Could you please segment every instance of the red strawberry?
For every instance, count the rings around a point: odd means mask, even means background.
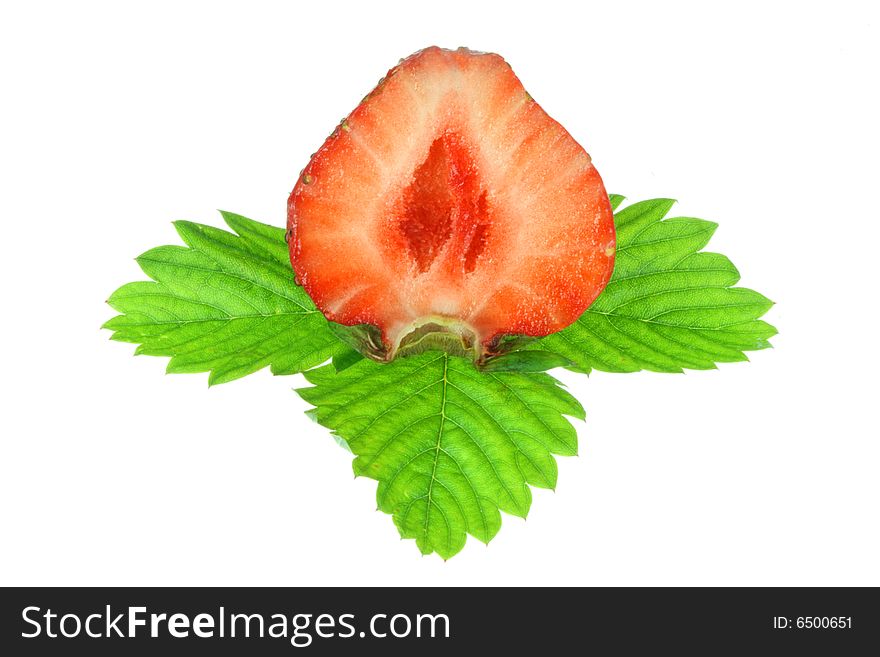
[[[615,239],[612,211],[601,179],[584,149],[530,97],[507,63],[499,55],[429,47],[401,61],[335,130],[309,162],[289,197],[288,212],[291,260],[299,281],[328,319],[344,325],[371,324],[379,330],[367,355],[388,360],[399,352],[436,345],[439,332],[479,358],[497,349],[506,334],[541,336],[564,329],[585,311],[605,286],[613,270]]]

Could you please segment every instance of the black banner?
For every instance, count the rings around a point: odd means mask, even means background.
[[[719,650],[796,651],[801,654],[863,654],[880,646],[880,600],[875,589],[802,588],[672,589],[572,589],[516,588],[501,589],[215,588],[15,588],[2,590],[0,655],[87,655],[298,654],[335,655],[364,650],[393,654],[439,654],[449,651],[510,651],[515,654],[563,652],[574,646],[580,654],[596,648],[626,654],[651,646],[681,654],[714,654]]]

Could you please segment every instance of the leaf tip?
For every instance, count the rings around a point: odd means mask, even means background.
[[[202,227],[198,224],[187,220],[175,220],[171,223],[184,243],[192,248],[191,239],[192,234],[199,231]]]
[[[224,222],[231,228],[237,232],[239,232],[236,226],[238,223],[236,220],[236,214],[219,208],[215,210],[221,215]]]

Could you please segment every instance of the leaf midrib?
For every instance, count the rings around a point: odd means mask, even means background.
[[[176,326],[212,322],[227,322],[244,319],[269,319],[275,317],[299,317],[306,315],[316,314],[320,311],[286,311],[277,313],[260,313],[236,315],[230,315],[220,318],[210,318],[187,320],[174,320],[154,321],[131,323],[127,323],[124,328],[142,326],[169,325],[178,325]]]
[[[657,321],[651,318],[642,318],[629,316],[615,312],[603,312],[592,309],[588,309],[584,314],[591,314],[624,319],[633,321],[653,324],[686,330],[699,331],[722,331],[728,327],[749,322],[738,321],[716,327],[708,327],[694,326],[682,324],[675,324]],[[682,310],[707,310],[731,307],[740,307],[747,304],[725,304],[721,305],[703,306],[695,308],[678,308],[661,313],[655,316],[656,317]],[[727,288],[730,289],[743,289],[741,288]]]
[[[440,422],[435,449],[431,477],[427,493],[427,500],[426,513],[423,531],[424,540],[428,541],[428,533],[431,509],[433,502],[432,498],[434,485],[436,481],[436,473],[441,451],[443,433],[445,426],[448,383],[448,366],[449,358],[448,354],[444,353],[443,358],[442,391],[440,409]],[[447,530],[447,551],[450,549],[451,533]],[[444,520],[449,523],[444,514]]]

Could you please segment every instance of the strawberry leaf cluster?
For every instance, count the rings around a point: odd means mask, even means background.
[[[740,274],[726,256],[702,251],[717,226],[711,222],[685,217],[666,217],[674,202],[664,199],[645,200],[618,210],[624,197],[612,195],[617,235],[617,258],[611,282],[590,308],[571,326],[476,367],[469,359],[433,351],[380,364],[365,358],[345,343],[293,278],[283,230],[230,213],[220,213],[232,232],[184,221],[174,224],[185,246],[161,246],[136,259],[150,281],[128,283],[114,292],[107,302],[120,314],[104,324],[115,340],[139,344],[135,353],[169,357],[169,373],[209,372],[209,384],[225,383],[267,367],[275,374],[304,373],[309,386],[296,391],[313,407],[308,413],[354,454],[354,473],[378,480],[378,508],[391,515],[402,537],[415,539],[419,550],[449,558],[462,549],[468,534],[486,543],[500,530],[501,511],[525,518],[531,503],[530,487],[555,488],[557,476],[555,456],[577,454],[577,435],[568,418],[584,419],[582,405],[545,371],[559,367],[581,372],[681,371],[714,368],[716,363],[747,360],[744,352],[766,348],[776,329],[759,318],[773,305],[759,293],[735,286]]]

